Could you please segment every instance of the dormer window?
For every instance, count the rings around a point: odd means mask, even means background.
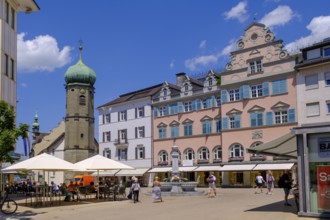
[[[261,60],[255,60],[257,61],[253,61],[249,62],[250,73],[253,73],[262,72],[262,64]]]
[[[326,57],[330,56],[330,47],[325,47],[327,48],[323,48],[323,56]]]
[[[166,96],[167,96],[167,90],[165,88],[163,91],[163,95]]]
[[[189,86],[190,85],[186,84],[184,86],[184,91],[187,92],[188,92],[189,88]]]
[[[212,86],[213,84],[213,80],[214,79],[210,78],[208,80],[208,86]]]

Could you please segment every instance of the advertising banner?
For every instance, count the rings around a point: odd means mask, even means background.
[[[317,166],[317,174],[318,194],[318,209],[323,212],[330,212],[330,166]]]

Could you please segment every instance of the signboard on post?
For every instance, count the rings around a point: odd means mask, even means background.
[[[318,209],[323,212],[330,212],[330,166],[317,166],[317,175],[318,195]]]

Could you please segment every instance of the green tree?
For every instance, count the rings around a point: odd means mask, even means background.
[[[20,124],[18,128],[16,128],[15,121],[15,113],[7,103],[1,100],[0,101],[0,163],[5,162],[9,162],[13,163],[13,159],[11,158],[10,153],[11,152],[15,150],[15,144],[17,141],[18,137],[26,138],[29,127],[27,124]]]

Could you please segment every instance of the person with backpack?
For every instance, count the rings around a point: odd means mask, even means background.
[[[133,199],[134,203],[139,202],[141,201],[139,201],[139,197],[140,187],[141,189],[139,182],[138,183],[138,178],[136,178],[135,177],[134,182],[131,187],[131,191],[133,192]]]
[[[284,194],[284,198],[285,202],[284,205],[289,206],[293,206],[288,202],[288,198],[290,190],[292,187],[292,182],[293,182],[289,173],[289,170],[285,170],[283,174],[280,178],[282,178]]]
[[[212,190],[214,194],[214,198],[216,195],[216,185],[215,187],[216,177],[212,174],[214,173],[210,173],[210,174],[207,179],[208,185],[209,183],[208,197],[211,197]]]
[[[266,194],[271,195],[272,195],[274,186],[274,182],[275,180],[273,175],[271,171],[270,170],[267,172],[266,179],[266,183],[268,191]]]

